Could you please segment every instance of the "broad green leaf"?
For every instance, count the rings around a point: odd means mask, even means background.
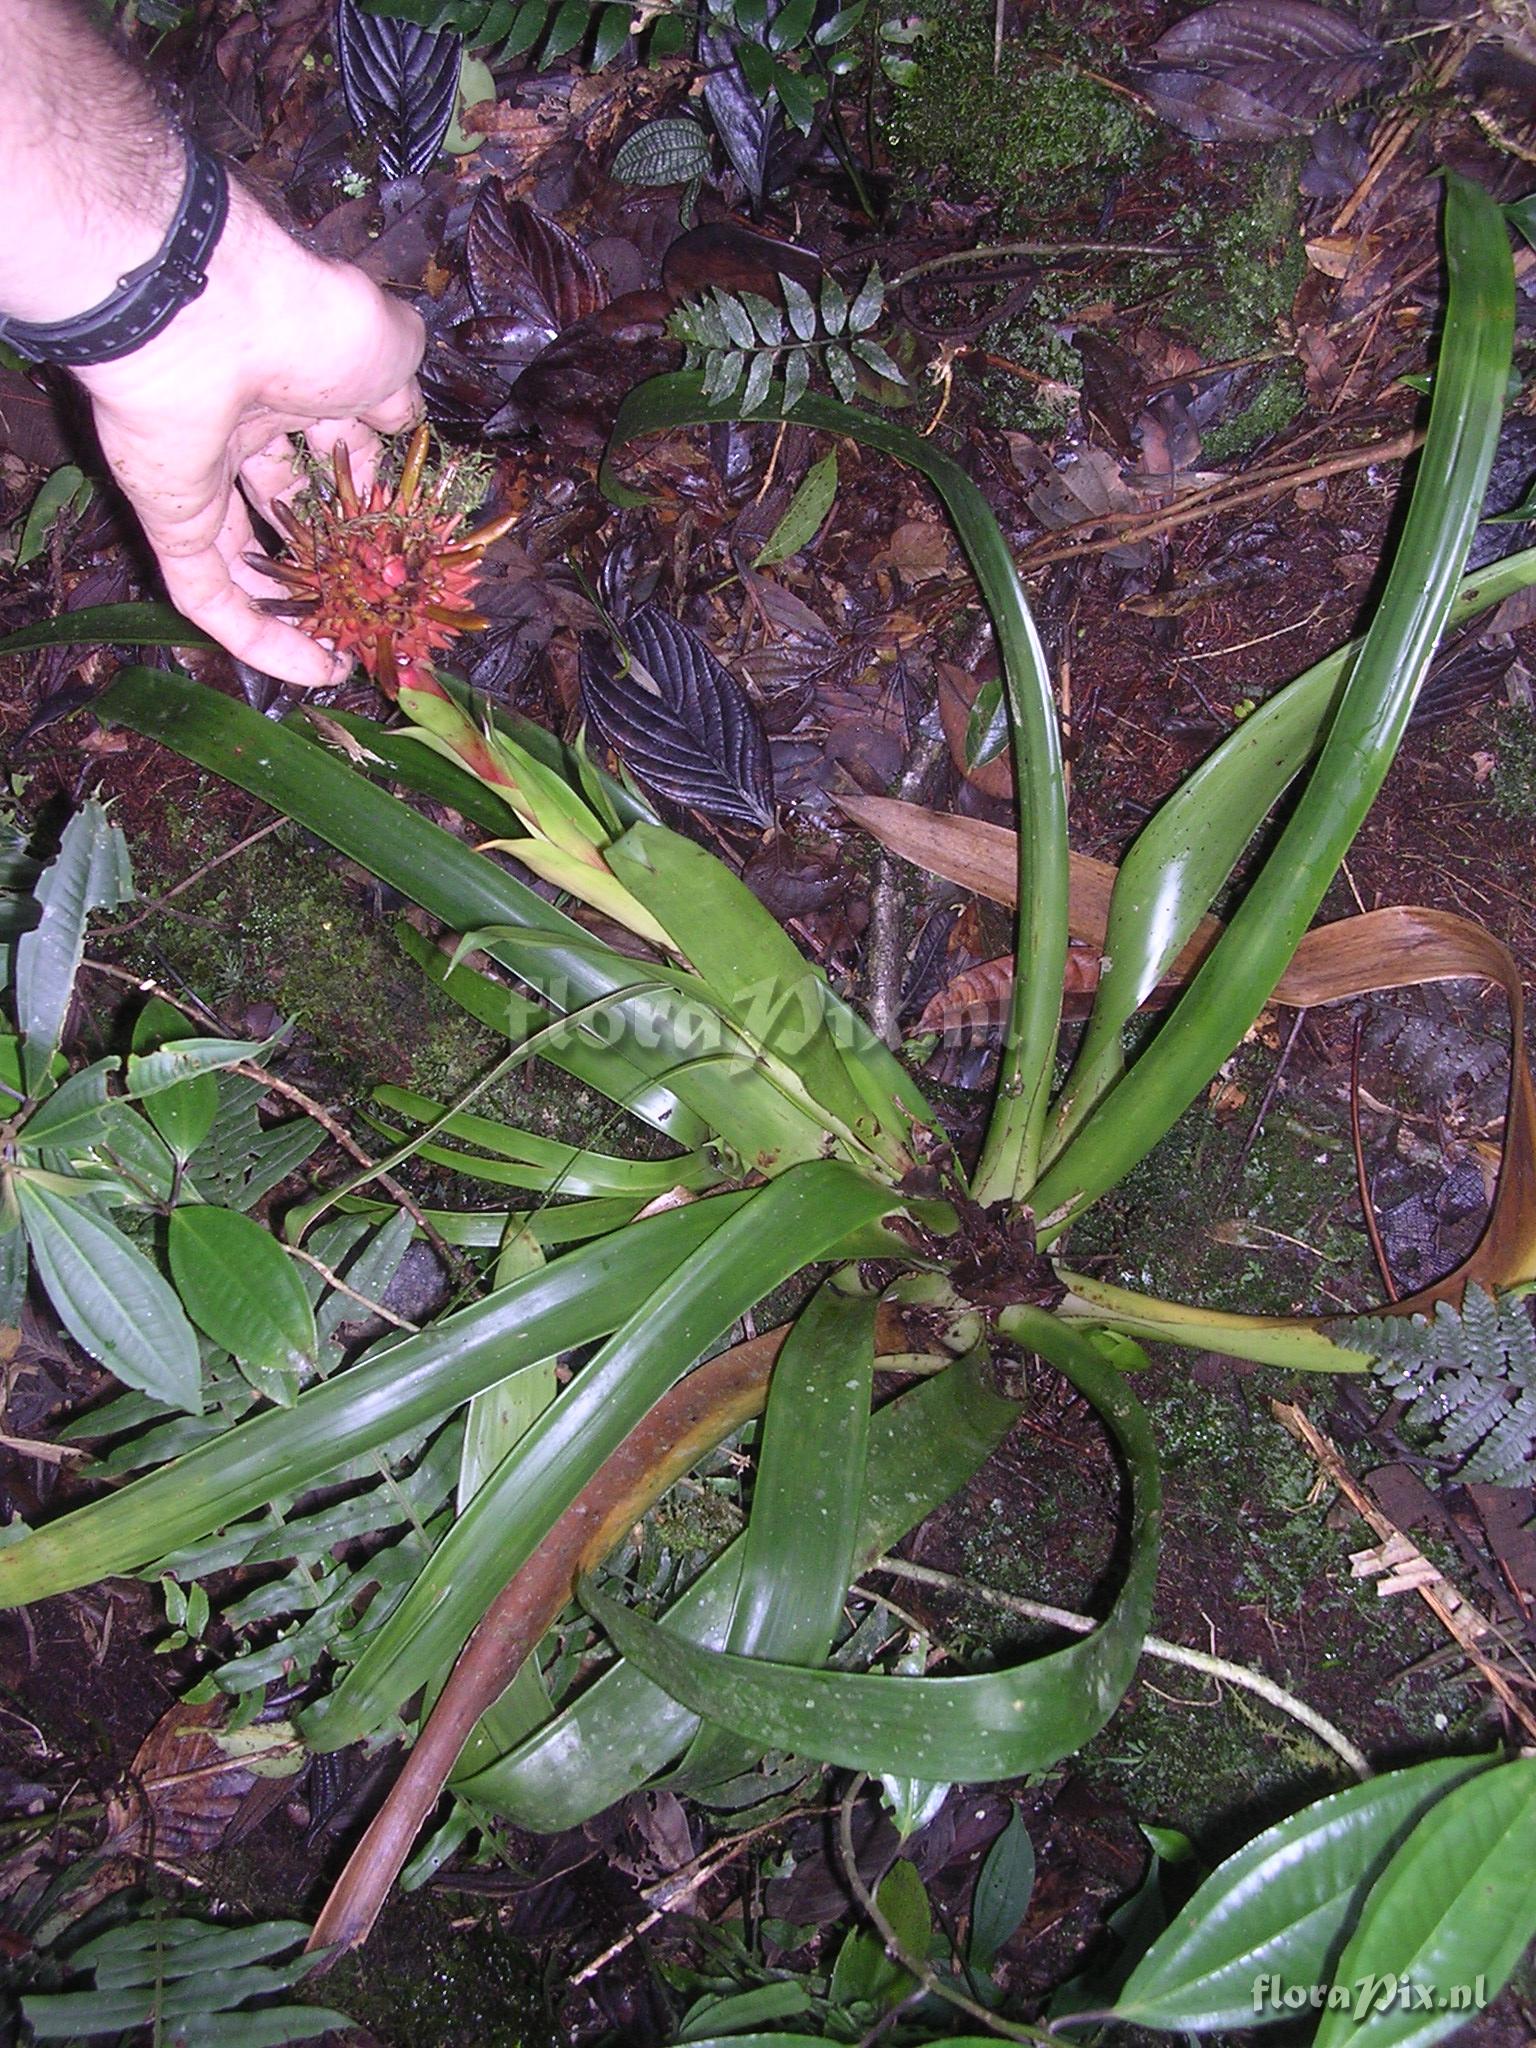
[[[808,391],[811,374],[811,359],[808,351],[802,347],[790,349],[785,360],[784,407],[786,413],[791,412]]]
[[[853,1568],[864,1483],[873,1374],[875,1297],[849,1295],[834,1281],[826,1281],[802,1312],[775,1363],[762,1423],[756,1475],[733,1614],[724,1646],[733,1653],[801,1665],[823,1665],[838,1631]],[[681,1765],[680,1777],[690,1790],[737,1775],[751,1766],[760,1750],[708,1729]]]
[[[595,944],[580,927],[491,860],[482,857],[310,741],[175,673],[130,668],[121,672],[97,704],[98,715],[129,725],[273,803],[458,931],[516,925],[525,938],[490,941],[485,949],[565,1012],[624,991],[610,1024],[625,1061],[636,1071],[636,1093],[650,1081],[663,1080],[751,1167],[764,1171],[823,1153],[825,1129],[758,1072],[736,1064],[692,1057],[684,1042],[699,1024],[687,1001],[657,982],[654,971]]]
[[[966,1954],[970,1970],[983,1977],[989,1975],[998,1954],[1021,1923],[1027,1911],[1034,1886],[1036,1862],[1034,1847],[1017,1807],[1012,1806],[1008,1822],[989,1849],[978,1876],[972,1900],[970,1928]]]
[[[176,1090],[192,1080],[210,1078],[236,1065],[255,1062],[272,1049],[274,1041],[246,1041],[188,1035],[180,1042],[166,1044],[154,1051],[130,1053],[126,1071],[126,1092],[136,1100],[148,1100]]]
[[[108,1081],[121,1063],[113,1056],[76,1071],[46,1097],[21,1128],[21,1141],[28,1150],[44,1146],[51,1150],[85,1146],[99,1136],[114,1113],[114,1100],[108,1093]]]
[[[147,1113],[164,1141],[184,1164],[208,1136],[221,1106],[217,1073],[190,1070],[177,1083],[156,1091]],[[195,1027],[182,1013],[160,997],[151,997],[135,1021],[132,1046],[139,1063],[130,1062],[130,1085],[142,1100],[144,1096],[142,1058],[169,1044],[181,1049],[196,1036]]]
[[[292,1260],[268,1231],[244,1213],[203,1205],[181,1205],[174,1210],[169,1221],[168,1249],[171,1272],[182,1302],[195,1323],[213,1342],[256,1371],[283,1375],[314,1368],[318,1343],[313,1310]]]
[[[60,645],[94,645],[210,647],[217,643],[168,605],[149,603],[127,603],[90,607],[57,615],[0,636],[0,656]]]
[[[26,1235],[19,1226],[0,1231],[0,1327],[12,1329],[18,1328],[26,1294],[29,1271]]]
[[[753,566],[759,569],[781,562],[808,545],[820,530],[835,500],[838,486],[837,456],[835,449],[811,465],[796,491],[789,506],[754,561]]]
[[[738,295],[750,315],[758,337],[765,347],[776,349],[784,344],[786,332],[782,309],[760,293],[744,289]]]
[[[885,286],[877,263],[872,266],[851,305],[848,320],[848,331],[853,335],[864,335],[877,322],[884,307]],[[817,34],[817,43],[825,43],[836,39],[834,32],[847,15],[862,12],[862,7],[846,10]]]
[[[1130,2023],[1196,2031],[1256,2025],[1255,1980],[1273,1973],[1292,1983],[1326,1982],[1329,1964],[1393,1848],[1449,1789],[1485,1766],[1487,1759],[1450,1758],[1391,1773],[1331,1795],[1261,1833],[1216,1869],[1145,1955],[1122,1987],[1114,2011]],[[1278,2006],[1267,2017],[1286,2017]]]
[[[1126,1459],[1133,1483],[1129,1569],[1111,1614],[1091,1636],[1020,1666],[957,1677],[916,1678],[811,1670],[699,1649],[663,1625],[646,1620],[588,1582],[581,1597],[622,1653],[692,1709],[757,1742],[849,1768],[978,1783],[1047,1768],[1084,1744],[1113,1713],[1132,1678],[1149,1620],[1156,1568],[1160,1497],[1156,1458],[1144,1414],[1123,1380],[1103,1364],[1088,1344],[1040,1310],[1022,1310],[1028,1343],[1062,1369],[1109,1425]]]
[[[383,1344],[354,1366],[304,1393],[292,1409],[260,1414],[115,1494],[34,1531],[22,1542],[0,1549],[0,1604],[14,1606],[132,1570],[207,1535],[412,1430],[426,1428],[498,1380],[609,1332],[746,1197],[729,1193],[657,1215],[556,1261],[442,1320],[420,1334]]]
[[[18,938],[15,945],[16,1022],[24,1038],[23,1067],[29,1092],[43,1085],[60,1042],[84,946],[86,920],[92,910],[116,908],[131,897],[133,888],[126,846],[119,828],[110,822],[103,807],[93,800],[82,806],[65,827],[57,856],[38,879],[33,892],[41,913],[38,925]]]
[[[748,311],[735,294],[716,285],[712,290],[712,296],[730,344],[738,350],[751,351],[756,345],[756,334]]]
[[[815,337],[817,330],[817,315],[815,303],[802,284],[787,274],[780,273],[780,282],[791,329],[800,342],[809,342]]]
[[[77,518],[89,502],[94,487],[77,465],[61,466],[44,479],[28,510],[17,545],[12,565],[17,571],[30,563],[47,544],[50,531],[61,514],[71,509]]]
[[[793,2017],[811,2010],[812,2001],[808,1986],[798,1979],[779,1979],[736,1994],[702,1997],[692,2008],[677,2037],[679,2044],[691,2044],[705,2037],[716,2038],[714,2030],[723,2026],[733,2039],[741,2039],[741,2029],[761,2021]],[[786,2038],[807,2039],[802,2035]]]
[[[1045,655],[1007,542],[975,483],[933,443],[886,419],[806,392],[789,406],[796,351],[786,365],[785,412],[800,424],[846,435],[917,469],[938,490],[973,569],[996,627],[1013,730],[1016,806],[1029,828],[1019,834],[1018,957],[1031,961],[1033,972],[1014,979],[998,1101],[972,1191],[979,1200],[1005,1199],[1034,1177],[1053,1072],[1067,947],[1068,870],[1065,793],[1056,705]],[[629,394],[619,414],[599,481],[611,492],[613,460],[630,442],[652,432],[735,416],[732,407],[708,403],[696,378],[684,375],[652,379]],[[782,279],[792,324],[805,339],[814,331],[814,305],[800,286],[798,303],[810,312],[810,327],[800,327],[791,280]]]
[[[856,396],[858,380],[856,366],[846,349],[839,344],[832,344],[826,349],[823,359],[832,382],[842,400],[850,405]]]
[[[820,319],[823,330],[828,336],[841,334],[846,327],[849,311],[849,302],[846,294],[834,276],[829,272],[823,279],[820,294]]]
[[[1536,1759],[1508,1761],[1449,1792],[1419,1822],[1372,1888],[1333,1977],[1350,1991],[1366,1982],[1377,1988],[1378,2004],[1366,2015],[1335,2007],[1325,2011],[1313,2048],[1424,2048],[1468,2022],[1476,1997],[1491,1999],[1502,1989],[1536,1934]],[[1408,1987],[1406,1998],[1388,1995],[1391,1990]]]
[[[475,1801],[539,1832],[558,1832],[617,1802],[660,1770],[697,1731],[698,1719],[624,1660],[594,1681],[548,1724],[493,1767],[465,1777],[462,1789]],[[966,1481],[998,1444],[1018,1412],[993,1391],[985,1355],[977,1351],[889,1403],[872,1416],[857,1555],[863,1570]],[[705,1645],[721,1644],[730,1616],[744,1540],[739,1537],[668,1610],[669,1623]]]
[[[718,1225],[687,1259],[669,1271],[536,1422],[466,1508],[393,1615],[372,1638],[337,1690],[304,1716],[304,1734],[312,1746],[330,1750],[377,1731],[422,1686],[444,1671],[494,1596],[543,1539],[550,1526],[666,1390],[761,1297],[801,1267],[828,1255],[846,1231],[890,1208],[892,1195],[836,1161],[807,1162],[751,1192],[739,1210],[713,1200],[691,1205],[711,1212]]]
[[[1390,766],[1455,597],[1498,438],[1513,338],[1513,273],[1507,231],[1499,211],[1480,189],[1452,172],[1446,176],[1445,240],[1450,288],[1427,433],[1403,530],[1376,614],[1353,665],[1306,786],[1252,885],[1152,1044],[1100,1102],[1030,1193],[1037,1215],[1069,1219],[1111,1186],[1155,1145],[1209,1081],[1258,1015],[1320,905]]]
[[[64,1199],[23,1171],[15,1176],[16,1190],[36,1269],[53,1307],[73,1338],[128,1386],[195,1414],[201,1410],[201,1368],[196,1338],[172,1290],[147,1259],[120,1231],[76,1202]],[[12,1546],[18,1557],[25,1545]]]

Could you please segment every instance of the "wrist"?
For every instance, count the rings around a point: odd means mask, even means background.
[[[73,9],[50,0],[0,0],[0,22],[8,69],[6,114],[0,130],[0,311],[24,322],[49,323],[71,319],[106,299],[121,276],[153,258],[175,213],[186,174],[180,135],[137,74]]]

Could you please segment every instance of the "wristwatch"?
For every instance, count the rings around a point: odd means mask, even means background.
[[[185,305],[202,293],[208,283],[206,265],[224,227],[228,208],[228,181],[222,163],[190,136],[183,134],[187,177],[175,216],[156,256],[119,279],[115,292],[87,311],[64,322],[32,323],[0,317],[0,340],[25,359],[74,367],[93,366],[125,356],[159,334]]]

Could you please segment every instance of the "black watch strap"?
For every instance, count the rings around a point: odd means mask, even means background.
[[[177,211],[161,247],[153,258],[121,278],[115,291],[98,305],[71,319],[52,323],[30,323],[0,318],[0,339],[26,359],[75,367],[91,366],[125,356],[160,333],[183,307],[203,291],[207,283],[206,263],[222,232],[228,209],[228,181],[222,164],[189,135],[184,136],[187,178]]]

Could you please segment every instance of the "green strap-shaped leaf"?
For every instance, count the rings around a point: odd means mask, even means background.
[[[489,1769],[465,1775],[462,1788],[472,1799],[528,1828],[551,1833],[575,1826],[638,1788],[666,1765],[698,1729],[699,1718],[657,1686],[632,1664],[622,1659],[588,1686],[545,1727]],[[984,1355],[975,1352],[881,1408],[872,1417],[855,1561],[862,1571],[970,1478],[1001,1440],[1017,1416],[1017,1407],[994,1393]],[[739,1536],[668,1610],[668,1626],[703,1644],[723,1645],[745,1540]]]
[[[1536,1759],[1520,1759],[1483,1773],[1445,1795],[1416,1827],[1370,1893],[1335,1972],[1335,1981],[1352,1991],[1366,1982],[1377,1988],[1377,2008],[1364,2016],[1340,2007],[1326,2010],[1313,2048],[1425,2048],[1466,2023],[1477,1998],[1491,1999],[1502,1989],[1536,1932]]]
[[[18,1172],[14,1182],[35,1265],[54,1310],[78,1344],[130,1387],[193,1413],[201,1411],[201,1366],[196,1338],[171,1288],[146,1258],[114,1225]]]
[[[458,931],[518,926],[525,938],[489,940],[485,949],[565,1011],[621,994],[614,1016],[615,1054],[634,1070],[634,1091],[661,1079],[756,1170],[769,1171],[824,1153],[824,1126],[748,1064],[690,1057],[684,1040],[699,1029],[688,1002],[645,967],[594,943],[584,930],[499,866],[434,825],[319,746],[177,673],[130,668],[121,672],[97,704],[98,714],[146,734],[268,801]]]
[[[281,1375],[314,1367],[318,1344],[314,1313],[293,1261],[267,1230],[243,1213],[204,1205],[184,1205],[174,1209],[167,1228],[170,1269],[182,1301],[192,1319],[213,1342],[256,1371]]]
[[[1478,516],[1499,431],[1510,361],[1514,314],[1513,266],[1504,219],[1484,191],[1448,173],[1445,224],[1450,291],[1426,438],[1403,531],[1379,606],[1350,674],[1307,785],[1259,874],[1155,1041],[1103,1099],[1031,1192],[1036,1214],[1069,1219],[1115,1182],[1155,1145],[1211,1079],[1262,1009],[1327,891],[1389,768],[1453,601]],[[1148,918],[1162,916],[1155,897]]]
[[[853,1569],[864,1486],[874,1358],[875,1298],[850,1295],[829,1279],[802,1312],[774,1365],[763,1421],[742,1565],[725,1647],[734,1654],[806,1666],[824,1664],[836,1635]],[[693,1791],[749,1769],[759,1750],[717,1730],[704,1730],[682,1763],[674,1785]]]
[[[212,647],[216,642],[169,606],[151,603],[126,603],[88,607],[34,623],[0,637],[0,656],[60,645],[91,645]]]
[[[381,1345],[356,1365],[303,1394],[293,1408],[258,1415],[150,1475],[0,1550],[0,1605],[16,1606],[138,1567],[206,1536],[284,1493],[292,1493],[408,1431],[426,1427],[514,1371],[606,1334],[747,1197],[728,1193],[657,1215],[557,1260],[411,1337]]]
[[[764,1046],[798,1077],[816,1102],[844,1128],[868,1125],[867,1095],[856,1086],[827,1022],[832,1008],[825,976],[803,957],[778,922],[741,881],[702,848],[659,825],[635,824],[606,851],[610,866],[680,945],[710,994],[756,1043]],[[899,1174],[910,1161],[892,1127],[900,1120],[895,1100],[886,1099],[886,1131],[867,1134]]]
[[[1450,1788],[1485,1766],[1487,1759],[1449,1758],[1385,1775],[1324,1798],[1259,1834],[1213,1872],[1134,1969],[1120,1991],[1114,2013],[1132,2024],[1198,2031],[1251,2026],[1267,2015],[1255,2002],[1255,1981],[1271,1975],[1302,1986],[1326,1981],[1328,1965],[1392,1849]],[[1287,2016],[1277,2000],[1267,2014],[1273,2020]]]
[[[1110,905],[1102,976],[1080,1050],[1057,1102],[1047,1161],[1124,1071],[1123,1029],[1187,943],[1262,822],[1312,754],[1325,721],[1364,643],[1356,638],[1295,678],[1233,730],[1167,799],[1137,837],[1118,870]],[[1536,549],[1526,549],[1464,578],[1451,608],[1450,624],[1460,623],[1536,582]]]
[[[83,950],[86,920],[91,910],[115,908],[132,896],[132,880],[124,838],[98,802],[90,801],[73,816],[64,829],[58,855],[40,877],[33,892],[41,913],[39,923],[15,942],[16,1022],[24,1037],[23,1057],[25,1084],[30,1091],[42,1086],[59,1045]]]
[[[958,1677],[914,1678],[809,1670],[702,1650],[589,1585],[582,1598],[624,1654],[694,1710],[752,1739],[760,1748],[777,1747],[849,1768],[901,1772],[931,1780],[986,1781],[1045,1769],[1089,1740],[1117,1708],[1134,1672],[1149,1621],[1156,1571],[1160,1492],[1155,1453],[1144,1414],[1122,1378],[1105,1365],[1086,1341],[1036,1309],[1023,1312],[1025,1339],[1064,1371],[1107,1421],[1126,1459],[1133,1483],[1129,1569],[1113,1611],[1092,1636],[1019,1667]]]
[[[538,1057],[578,1079],[675,1142],[691,1149],[707,1141],[711,1129],[667,1089],[643,1082],[626,1060],[570,1028],[551,1035],[540,1047]],[[404,919],[395,928],[401,948],[455,1004],[491,1029],[520,1044],[555,1021],[553,1011],[506,984],[467,966],[451,966],[448,956]]]
[[[847,1233],[891,1208],[891,1193],[835,1161],[805,1163],[752,1192],[734,1212],[708,1201],[691,1207],[715,1210],[719,1225],[692,1254],[666,1274],[483,1485],[429,1561],[415,1585],[334,1693],[304,1717],[305,1738],[320,1749],[338,1748],[377,1730],[419,1689],[443,1672],[498,1591],[534,1550],[557,1518],[667,1389],[769,1291],[803,1266],[826,1256]]]
[[[1014,746],[1015,793],[1020,820],[1017,958],[1031,962],[1031,973],[1015,976],[999,1085],[999,1098],[973,1191],[983,1201],[1006,1198],[1034,1177],[1053,1072],[1067,947],[1068,868],[1065,788],[1056,708],[1046,658],[1009,547],[983,495],[961,468],[930,442],[886,419],[802,390],[796,354],[787,362],[782,413],[807,426],[848,436],[919,470],[941,496],[981,588],[997,633]],[[743,409],[705,395],[696,376],[678,375],[652,379],[629,394],[620,410],[601,477],[605,489],[618,502],[634,498],[610,474],[612,458],[637,437],[684,424],[732,419]],[[815,330],[815,308],[804,290],[781,278],[791,325],[806,340]],[[782,416],[772,397],[757,416]]]
[[[374,1090],[374,1100],[422,1125],[435,1125],[440,1134],[497,1156],[492,1161],[445,1146],[422,1144],[418,1156],[494,1182],[576,1196],[635,1195],[644,1199],[677,1187],[700,1189],[719,1184],[721,1173],[701,1152],[660,1160],[637,1161],[567,1145],[474,1113],[451,1111],[416,1092],[387,1084]],[[498,1160],[522,1171],[502,1170]]]

